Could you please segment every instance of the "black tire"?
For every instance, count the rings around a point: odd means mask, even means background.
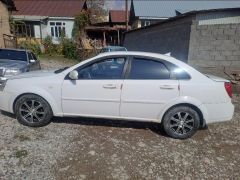
[[[20,123],[26,126],[35,127],[41,127],[46,125],[49,124],[53,116],[52,110],[50,106],[46,100],[39,96],[30,94],[28,95],[24,95],[22,96],[16,101],[15,106],[15,113],[16,117],[19,122]]]
[[[178,106],[169,110],[164,116],[162,124],[165,131],[167,135],[173,138],[178,139],[186,139],[191,137],[196,133],[200,126],[200,117],[198,113],[193,108],[186,106]]]

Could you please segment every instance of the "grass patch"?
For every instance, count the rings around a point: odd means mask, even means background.
[[[75,64],[80,62],[79,60],[75,59],[68,59],[66,58],[62,55],[53,55],[43,54],[39,56],[40,61],[47,61],[51,60],[56,61],[62,63],[60,62],[65,63],[67,62]]]
[[[14,136],[15,139],[19,139],[19,141],[24,142],[22,141],[27,141],[31,140],[31,138],[25,135],[21,134],[18,134]]]
[[[17,152],[16,150],[15,157],[18,158],[23,158],[27,156],[28,154],[27,150],[18,150]]]

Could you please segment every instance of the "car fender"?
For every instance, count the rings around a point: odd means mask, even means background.
[[[196,107],[202,112],[203,118],[205,120],[207,120],[208,114],[207,110],[202,102],[193,97],[185,96],[181,96],[183,97],[179,97],[168,102],[163,108],[159,115],[159,118],[160,122],[161,122],[165,114],[171,107],[181,104],[188,104],[192,105]]]
[[[58,100],[53,98],[53,96],[46,90],[42,88],[35,87],[31,87],[31,89],[24,89],[20,91],[18,91],[18,93],[13,95],[12,97],[9,104],[9,109],[13,111],[11,112],[14,112],[14,110],[13,108],[15,100],[22,95],[27,94],[35,94],[43,98],[48,102],[52,109],[54,116],[63,116],[62,108],[61,103],[61,97],[59,97],[59,102],[57,102]]]

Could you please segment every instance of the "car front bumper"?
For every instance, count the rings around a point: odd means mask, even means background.
[[[4,92],[5,91],[1,91],[0,94],[0,110],[5,111],[11,113],[13,113],[13,103],[14,99],[13,94]]]

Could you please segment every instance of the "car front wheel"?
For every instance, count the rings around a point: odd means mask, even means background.
[[[179,106],[171,109],[166,113],[163,119],[163,127],[166,133],[171,137],[177,139],[184,139],[189,138],[195,134],[199,128],[200,124],[200,117],[198,113],[192,108],[187,106]]]
[[[52,110],[50,106],[46,100],[39,96],[35,95],[23,95],[16,101],[15,108],[15,113],[18,120],[21,124],[32,127],[39,127],[47,125],[51,120],[53,116]]]

